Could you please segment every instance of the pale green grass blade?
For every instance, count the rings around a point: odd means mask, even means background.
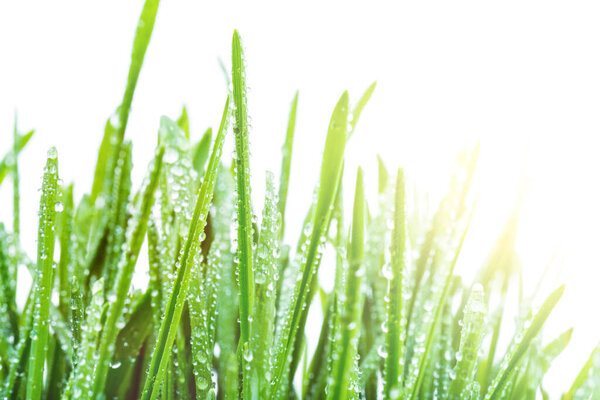
[[[12,169],[11,168],[13,184],[13,233],[15,237],[14,240],[18,242],[20,234],[20,193],[19,166],[18,168],[20,136],[18,133],[17,124],[17,117],[15,112],[14,128],[13,132]]]
[[[470,387],[469,386],[474,379],[474,375],[479,349],[484,335],[485,321],[485,308],[483,287],[480,285],[475,285],[472,290],[466,307],[464,319],[462,326],[461,338],[459,351],[456,356],[457,363],[455,369],[455,376],[450,386],[450,399],[462,398],[468,395]]]
[[[188,292],[190,281],[192,248],[198,249],[204,238],[204,229],[210,205],[212,201],[217,171],[222,153],[223,143],[225,138],[227,119],[229,115],[229,98],[227,98],[219,130],[213,147],[206,174],[198,194],[186,241],[180,259],[176,277],[159,333],[141,398],[145,400],[158,398],[171,354],[170,349],[175,339],[181,315]]]
[[[198,174],[199,178],[203,177],[205,172],[205,166],[209,156],[210,152],[210,146],[212,142],[212,128],[208,128],[203,135],[201,139],[194,147],[192,152],[193,164],[194,168]]]
[[[118,334],[118,322],[122,314],[129,290],[135,265],[144,239],[150,213],[154,200],[154,194],[157,188],[165,150],[162,146],[157,152],[149,167],[147,175],[140,191],[139,203],[128,227],[126,249],[122,254],[116,280],[116,286],[108,296],[109,306],[98,350],[97,365],[94,377],[93,392],[95,397],[103,393],[109,366],[112,360],[115,342]]]
[[[312,297],[310,293],[320,260],[320,254],[319,247],[324,239],[331,215],[330,209],[334,202],[343,162],[343,157],[346,141],[346,131],[348,116],[348,93],[344,92],[334,110],[329,127],[323,157],[317,202],[315,208],[310,237],[306,253],[306,260],[303,266],[302,277],[297,288],[294,303],[291,309],[286,312],[289,319],[285,324],[281,338],[281,343],[277,344],[275,355],[277,359],[277,366],[274,376],[274,392],[276,392],[287,365],[287,361],[296,339],[299,325],[304,326]]]
[[[10,170],[12,165],[12,161],[15,153],[14,146],[0,161],[0,185]],[[35,132],[33,130],[23,135],[18,135],[18,139],[16,143],[17,152],[21,152],[27,144]]]
[[[182,111],[179,117],[176,122],[180,129],[185,133],[186,139],[190,140],[190,135],[189,118],[187,108],[183,105]]]
[[[404,299],[404,276],[406,268],[405,262],[406,240],[406,208],[404,171],[400,168],[397,173],[396,185],[394,219],[394,226],[392,235],[391,256],[391,272],[389,287],[386,324],[387,324],[385,359],[384,386],[384,399],[398,397],[402,389],[402,379],[404,375]]]
[[[235,137],[235,174],[236,178],[237,210],[238,253],[237,255],[238,263],[240,315],[240,347],[247,346],[250,337],[251,327],[250,316],[254,294],[252,243],[253,243],[252,216],[250,193],[249,150],[248,133],[247,107],[244,59],[243,51],[238,32],[234,31],[232,46],[232,75],[234,108],[233,112],[235,119],[234,131]]]
[[[344,300],[341,307],[340,318],[341,338],[339,352],[334,360],[334,365],[332,373],[333,378],[328,389],[327,399],[346,399],[353,398],[357,391],[357,383],[354,379],[352,371],[358,349],[359,325],[361,321],[362,302],[361,289],[361,283],[364,272],[364,253],[365,217],[365,205],[362,170],[358,168],[351,233],[351,238],[347,252],[348,264],[348,270],[346,276]]]
[[[566,287],[563,285],[550,294],[538,312],[528,325],[527,329],[520,333],[515,342],[514,348],[507,354],[502,363],[500,368],[485,397],[486,400],[495,400],[500,398],[505,388],[515,369],[525,354],[531,342],[537,335],[541,329],[547,318],[560,299]]]
[[[600,352],[600,345],[598,345],[592,352],[589,358],[584,365],[576,377],[568,392],[564,394],[562,400],[572,400],[576,398],[577,391],[583,386],[590,375],[590,371],[594,364],[595,360]]]
[[[363,94],[359,101],[353,109],[351,114],[351,118],[349,122],[350,126],[349,133],[349,138],[353,134],[358,121],[363,109],[366,105],[370,99],[374,91],[376,86],[376,82],[373,82],[366,90]]]
[[[292,157],[293,144],[296,122],[296,115],[299,92],[297,91],[293,99],[289,115],[286,136],[282,149],[282,160],[279,185],[279,212],[282,217],[282,227],[280,233],[281,237],[283,237],[285,227],[283,223],[285,220],[285,212],[286,208]]]
[[[48,152],[48,156],[42,186],[42,196],[40,201],[37,266],[35,270],[34,283],[34,316],[31,334],[31,350],[28,370],[26,395],[28,400],[41,398],[43,386],[44,365],[46,357],[45,348],[48,342],[49,328],[49,313],[52,288],[53,261],[55,240],[54,230],[56,215],[56,204],[58,200],[58,172],[57,153],[55,148],[51,148]]]

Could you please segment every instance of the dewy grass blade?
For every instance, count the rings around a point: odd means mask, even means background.
[[[483,287],[480,285],[475,285],[471,291],[464,315],[464,320],[462,326],[461,338],[459,351],[456,357],[455,377],[450,386],[450,399],[461,398],[468,395],[469,385],[473,379],[479,350],[484,335],[485,321],[485,308]]]
[[[122,254],[116,280],[116,286],[108,297],[110,304],[104,325],[99,348],[93,388],[94,397],[100,395],[103,391],[109,366],[111,361],[118,332],[117,322],[121,316],[129,290],[134,269],[145,235],[150,213],[154,200],[154,194],[158,185],[164,152],[164,147],[160,147],[151,163],[148,174],[140,192],[141,203],[133,216],[128,229],[126,250]]]
[[[362,303],[361,298],[361,283],[364,272],[363,258],[364,254],[365,212],[365,204],[362,171],[359,167],[357,176],[351,235],[348,251],[348,268],[345,285],[345,297],[340,314],[341,339],[340,348],[340,353],[334,361],[333,380],[328,390],[327,399],[347,399],[355,397],[357,389],[356,377],[351,372],[358,350],[359,327],[361,320]]]
[[[192,256],[190,252],[192,247],[198,248],[203,239],[202,235],[205,227],[208,213],[212,198],[226,132],[226,126],[229,113],[229,99],[227,97],[219,130],[216,137],[204,180],[198,194],[186,241],[179,262],[180,264],[159,333],[141,398],[144,400],[157,398],[161,388],[171,354],[170,348],[173,344],[189,288]]]
[[[343,163],[343,157],[346,141],[346,132],[348,116],[348,93],[344,91],[334,110],[328,130],[322,162],[318,196],[312,224],[312,229],[306,253],[306,259],[294,303],[289,311],[289,321],[284,329],[286,334],[281,337],[282,342],[276,350],[277,364],[274,377],[271,397],[276,393],[285,370],[290,353],[294,346],[299,326],[306,318],[311,299],[310,292],[320,259],[319,249],[324,239],[325,231],[331,217],[331,208],[333,204]]]
[[[394,224],[392,236],[391,255],[391,276],[389,287],[387,314],[386,352],[384,378],[384,395],[385,399],[397,396],[392,396],[393,392],[400,392],[402,384],[404,357],[403,353],[404,339],[403,315],[404,309],[404,286],[406,239],[406,216],[404,171],[400,168],[397,173],[394,218]]]
[[[440,296],[434,312],[435,312],[433,320],[430,324],[425,340],[425,349],[420,358],[417,370],[417,377],[411,392],[411,399],[416,400],[419,393],[429,359],[429,355],[435,335],[436,330],[440,321],[440,317],[447,300],[450,289],[455,268],[469,228],[473,213],[473,209],[466,224],[466,225],[447,274],[443,290]]]
[[[290,110],[286,135],[285,141],[282,150],[282,160],[279,187],[279,212],[282,218],[282,225],[280,233],[280,236],[283,237],[284,231],[285,211],[286,207],[292,156],[293,143],[296,121],[296,115],[299,93],[296,91]]]
[[[547,318],[562,296],[565,286],[563,285],[550,294],[538,312],[533,318],[527,328],[522,335],[520,334],[515,342],[515,346],[513,350],[508,352],[502,363],[500,368],[485,397],[485,400],[494,400],[499,399],[506,384],[519,363],[524,356],[531,342],[537,335],[541,329]]]
[[[42,196],[40,201],[37,266],[35,270],[34,285],[34,316],[31,334],[31,350],[28,368],[27,387],[26,395],[28,400],[36,400],[41,398],[43,386],[44,365],[46,357],[46,347],[48,342],[49,328],[50,323],[49,316],[52,287],[53,262],[55,239],[54,229],[58,196],[58,173],[57,152],[55,148],[51,148],[48,152],[42,187]]]
[[[366,90],[363,94],[359,101],[353,109],[351,115],[351,119],[349,122],[350,126],[349,137],[353,134],[361,113],[364,108],[368,102],[374,91],[376,86],[376,82],[373,82]]]
[[[252,213],[250,193],[249,148],[248,133],[246,87],[243,50],[238,32],[234,31],[232,46],[232,72],[234,108],[233,112],[235,119],[234,131],[235,137],[235,167],[236,177],[238,240],[238,258],[240,310],[240,331],[241,335],[240,346],[246,346],[249,340],[251,327],[250,316],[254,296],[252,242],[253,242]]]
[[[592,368],[597,357],[600,352],[600,343],[592,352],[589,358],[584,365],[578,374],[568,392],[563,396],[562,400],[575,400],[577,391],[583,386],[590,377],[590,371]]]

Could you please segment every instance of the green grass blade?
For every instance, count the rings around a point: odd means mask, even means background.
[[[12,168],[13,188],[13,233],[15,237],[15,241],[18,241],[20,233],[20,194],[19,189],[20,185],[18,164],[19,154],[19,143],[20,139],[17,128],[17,117],[15,113],[14,129],[13,132]]]
[[[358,168],[353,214],[351,237],[348,250],[348,268],[345,285],[345,299],[342,305],[340,316],[341,334],[340,351],[334,359],[333,378],[327,394],[327,399],[346,399],[353,398],[357,389],[356,377],[351,373],[357,352],[359,329],[362,308],[361,295],[361,283],[364,272],[363,258],[364,254],[365,214],[365,205],[362,170]]]
[[[389,285],[389,297],[387,321],[385,370],[384,375],[384,399],[393,398],[393,391],[399,394],[402,384],[402,378],[404,374],[404,357],[403,353],[404,339],[403,315],[404,311],[404,276],[406,267],[405,262],[406,240],[406,217],[405,194],[405,183],[403,170],[399,169],[397,174],[395,199],[394,222],[391,251],[392,255],[391,264],[391,277]]]
[[[576,394],[579,389],[583,386],[590,376],[590,371],[594,365],[594,363],[600,352],[600,345],[598,345],[592,352],[589,358],[584,365],[576,377],[568,392],[563,396],[562,400],[572,400],[576,398]]]
[[[522,335],[517,338],[514,349],[507,354],[496,377],[492,383],[485,397],[485,400],[494,400],[499,399],[507,383],[515,369],[525,354],[531,342],[537,335],[541,329],[547,318],[560,299],[566,287],[563,285],[550,294]]]
[[[133,44],[130,67],[128,75],[126,88],[119,110],[119,122],[117,132],[118,143],[122,143],[127,123],[134,93],[138,78],[141,70],[145,55],[152,33],[159,5],[159,0],[146,0],[143,7],[138,23]]]
[[[206,163],[210,154],[210,146],[212,142],[212,128],[208,128],[203,135],[200,141],[194,146],[192,158],[193,158],[193,166],[197,173],[199,178],[204,177],[205,167]]]
[[[416,400],[419,393],[429,359],[429,355],[431,351],[433,341],[435,337],[436,329],[439,323],[443,308],[447,300],[450,290],[455,267],[456,265],[470,225],[471,219],[473,214],[471,213],[455,253],[454,258],[447,273],[446,279],[443,290],[440,296],[434,312],[434,316],[433,321],[429,324],[428,334],[426,334],[424,351],[421,355],[416,372],[417,374],[416,380],[411,391],[411,399]]]
[[[238,249],[240,313],[240,329],[241,335],[240,346],[245,346],[249,340],[251,327],[250,316],[254,294],[252,245],[253,239],[252,222],[251,224],[252,212],[250,197],[250,182],[248,133],[246,89],[243,51],[238,32],[234,31],[232,46],[232,68],[233,98],[235,107],[233,111],[235,119],[234,131],[235,137],[235,164],[237,201]]]
[[[135,266],[145,235],[150,213],[154,200],[154,194],[158,185],[158,180],[162,166],[163,157],[165,150],[162,146],[157,152],[149,167],[149,171],[140,191],[140,197],[141,201],[128,227],[126,249],[122,254],[116,280],[116,286],[108,297],[110,303],[99,346],[96,371],[95,372],[93,388],[94,397],[100,395],[103,391],[110,363],[112,359],[115,343],[118,333],[118,321],[121,317],[128,294]]]
[[[280,233],[281,237],[283,237],[285,227],[283,223],[285,220],[285,214],[291,166],[293,144],[296,122],[296,115],[299,92],[297,91],[293,99],[289,115],[286,136],[282,149],[282,160],[279,187],[279,212],[282,217],[282,227]]]
[[[220,127],[213,148],[209,162],[206,175],[199,191],[187,237],[180,260],[180,264],[159,333],[141,398],[144,400],[157,398],[161,388],[171,354],[170,349],[177,333],[180,319],[190,283],[191,262],[190,255],[192,248],[197,249],[204,238],[203,233],[213,195],[216,177],[226,133],[226,125],[229,112],[229,98],[227,98]]]
[[[358,121],[363,109],[368,102],[374,91],[376,86],[376,82],[373,82],[366,90],[361,97],[359,101],[353,109],[351,114],[351,118],[349,122],[350,126],[349,137],[353,134]]]
[[[14,156],[14,146],[0,161],[0,185],[10,170],[12,165],[12,161]],[[17,153],[18,152],[22,151],[33,135],[34,131],[33,130],[23,135],[18,135],[18,139],[16,142]]]
[[[42,196],[40,202],[37,266],[35,271],[34,284],[34,317],[31,335],[31,351],[28,369],[27,388],[27,400],[40,399],[42,394],[44,367],[49,331],[49,313],[52,288],[53,261],[55,240],[54,228],[56,215],[56,205],[58,198],[58,172],[57,153],[55,148],[51,148],[48,152],[42,187]]]
[[[312,223],[312,230],[307,248],[305,261],[300,282],[296,291],[296,296],[292,307],[289,311],[289,321],[285,323],[281,340],[276,350],[277,366],[274,378],[274,389],[272,393],[276,392],[287,365],[287,361],[295,342],[299,325],[304,325],[312,297],[310,292],[320,259],[319,247],[322,242],[331,217],[330,209],[334,201],[343,164],[343,157],[346,141],[346,131],[348,116],[348,93],[344,92],[334,110],[329,126],[321,168],[318,196]]]
[[[273,344],[275,316],[276,311],[275,302],[276,298],[275,291],[278,270],[277,265],[279,258],[280,216],[278,208],[273,173],[267,170],[266,181],[266,191],[259,240],[256,254],[255,287],[255,298],[252,316],[253,326],[250,344],[250,353],[244,354],[245,358],[249,360],[254,390],[260,398],[268,398],[270,383],[268,377],[272,374],[273,362],[270,354]]]
[[[185,133],[186,139],[190,139],[189,117],[188,115],[187,108],[183,105],[182,111],[179,117],[176,122],[180,129]]]
[[[464,319],[462,326],[461,338],[459,351],[456,356],[457,363],[455,369],[455,377],[450,386],[450,399],[458,399],[468,395],[469,385],[473,380],[479,349],[484,335],[485,321],[485,308],[483,287],[480,285],[475,285],[472,290],[466,307]]]

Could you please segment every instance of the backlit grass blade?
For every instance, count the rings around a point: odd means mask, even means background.
[[[289,115],[286,136],[282,149],[282,160],[279,185],[279,212],[282,217],[282,226],[280,234],[283,238],[284,230],[283,222],[285,219],[285,214],[291,166],[293,143],[296,121],[296,114],[299,92],[297,91],[293,99]]]
[[[350,126],[349,137],[353,134],[358,121],[363,109],[368,102],[374,91],[376,86],[376,82],[373,82],[366,90],[363,94],[359,101],[353,109],[351,114],[351,118],[349,122]]]
[[[206,174],[198,194],[186,241],[180,258],[176,276],[154,350],[150,366],[141,397],[144,400],[158,398],[171,354],[170,348],[173,344],[189,288],[191,267],[192,248],[197,249],[204,238],[203,233],[210,205],[212,201],[214,187],[226,132],[227,119],[229,115],[229,98],[227,98],[219,130],[213,147]]]
[[[323,156],[317,202],[315,208],[310,237],[306,252],[306,258],[303,266],[302,277],[297,288],[294,302],[291,309],[287,311],[289,320],[285,324],[281,340],[275,352],[277,363],[274,378],[273,393],[276,392],[287,365],[287,361],[296,339],[299,325],[304,326],[312,298],[310,293],[320,260],[320,253],[319,248],[324,239],[325,231],[331,217],[330,209],[333,204],[343,163],[343,157],[346,141],[346,131],[348,116],[348,93],[344,92],[334,110],[330,123]]]
[[[44,365],[46,357],[46,347],[48,342],[49,328],[49,311],[51,301],[54,247],[55,243],[55,235],[54,230],[56,215],[56,206],[58,199],[58,173],[57,152],[55,148],[51,148],[48,153],[42,186],[42,196],[40,202],[37,264],[34,280],[34,316],[31,334],[31,350],[28,370],[26,395],[28,400],[41,399],[44,379]]]
[[[448,297],[450,290],[455,267],[457,262],[469,228],[473,213],[471,212],[465,228],[446,276],[443,290],[435,307],[433,321],[430,323],[425,340],[424,350],[420,357],[416,372],[417,376],[414,384],[411,389],[411,399],[416,400],[419,393],[426,369],[427,363],[430,361],[429,356],[437,327],[440,321],[441,314]]]
[[[210,146],[212,142],[212,128],[208,128],[203,135],[200,141],[193,147],[192,154],[193,166],[197,173],[200,178],[204,175],[206,162],[207,162],[210,152]]]
[[[450,386],[450,399],[458,399],[468,395],[469,385],[474,379],[474,374],[480,345],[484,335],[485,321],[485,308],[483,287],[480,285],[475,285],[471,291],[470,297],[467,303],[464,319],[462,326],[461,338],[459,351],[456,356],[455,376]]]
[[[116,278],[116,285],[108,296],[109,306],[98,350],[97,365],[95,372],[93,388],[94,398],[103,392],[109,366],[112,360],[115,342],[118,332],[118,322],[120,318],[127,298],[135,266],[145,235],[150,213],[154,200],[154,194],[158,185],[164,152],[164,148],[160,147],[149,167],[148,173],[140,191],[139,204],[128,227],[126,249],[122,254]]]
[[[348,250],[348,268],[345,285],[345,294],[340,315],[341,337],[339,352],[334,360],[333,377],[327,395],[327,399],[349,399],[354,398],[358,391],[356,377],[351,373],[358,350],[357,348],[362,307],[361,294],[361,283],[364,272],[363,258],[364,254],[365,212],[365,205],[362,170],[358,168],[352,223],[351,238]]]
[[[394,226],[392,236],[391,255],[391,274],[389,286],[387,317],[386,349],[384,380],[384,398],[395,398],[394,393],[399,394],[402,387],[402,380],[404,373],[404,357],[403,353],[404,339],[403,315],[404,311],[404,276],[406,267],[405,262],[406,240],[406,217],[404,172],[400,168],[397,173],[394,216]]]
[[[547,318],[560,299],[566,287],[563,285],[550,294],[540,309],[527,326],[529,326],[517,338],[513,349],[507,353],[495,378],[485,396],[485,400],[494,400],[499,399],[507,383],[521,360],[525,354],[531,342],[537,335],[541,329]]]
[[[598,345],[592,352],[589,358],[584,365],[576,377],[568,392],[563,396],[562,400],[574,400],[579,389],[584,386],[586,382],[590,377],[590,372],[597,358],[600,353],[600,345]]]
[[[10,170],[15,151],[13,147],[0,161],[0,183],[1,185],[7,174]],[[16,148],[19,153],[26,145],[34,134],[33,130],[23,135],[18,135],[18,139],[16,142]]]
[[[19,157],[19,145],[20,137],[17,128],[17,117],[15,112],[14,128],[13,133],[12,168],[13,192],[13,233],[15,237],[14,241],[18,241],[20,234],[20,186],[18,161]]]
[[[187,109],[184,105],[182,111],[179,117],[176,122],[179,127],[185,134],[186,139],[190,140],[190,135],[189,118],[188,114]]]
[[[235,173],[236,177],[237,211],[238,253],[237,257],[238,261],[240,316],[240,329],[241,335],[240,346],[244,347],[249,340],[251,327],[250,316],[254,295],[252,243],[253,239],[252,222],[251,224],[252,212],[250,194],[249,150],[248,133],[246,89],[244,61],[243,51],[238,32],[234,31],[232,46],[232,75],[234,108],[233,112],[235,119],[234,129],[235,139]]]

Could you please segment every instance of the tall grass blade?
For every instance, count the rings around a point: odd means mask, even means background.
[[[282,159],[279,186],[279,212],[282,218],[282,226],[280,234],[283,237],[285,227],[283,223],[285,220],[285,212],[286,208],[292,157],[293,144],[296,122],[296,115],[299,92],[297,91],[292,102],[289,115],[285,141],[282,148]]]

